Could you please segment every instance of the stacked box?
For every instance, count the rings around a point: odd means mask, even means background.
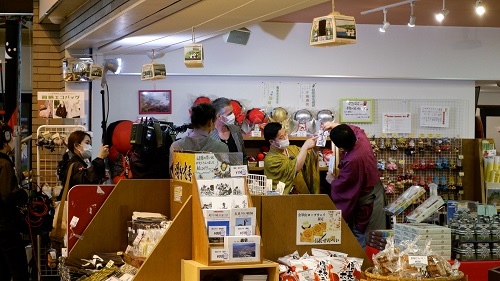
[[[395,244],[401,247],[403,241],[414,241],[419,235],[421,239],[415,243],[421,248],[425,247],[427,238],[431,239],[430,250],[448,260],[451,259],[451,229],[442,226],[423,223],[411,223],[407,224],[395,224],[394,234]]]
[[[484,242],[478,242],[476,246],[476,256],[477,260],[490,260],[491,258],[491,254],[490,243]]]
[[[491,258],[494,260],[500,260],[500,242],[491,242],[490,245],[491,254]]]
[[[369,246],[375,248],[379,250],[384,250],[387,243],[387,238],[395,235],[393,230],[370,230],[369,233],[367,244]]]
[[[453,258],[456,259],[463,261],[471,261],[476,260],[476,252],[474,243],[470,242],[456,242],[458,243],[454,249],[453,252]]]
[[[476,223],[474,227],[474,232],[476,237],[476,241],[491,241],[491,235],[490,224],[488,223]]]
[[[463,241],[461,242],[470,241],[474,241],[476,240],[475,233],[475,227],[473,223],[470,223],[464,222],[460,224],[459,223],[458,229],[454,229],[454,240]]]

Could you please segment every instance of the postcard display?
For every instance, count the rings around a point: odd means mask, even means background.
[[[113,252],[124,251],[127,246],[127,222],[132,216],[133,211],[160,213],[165,215],[173,221],[154,249],[141,266],[134,278],[135,281],[166,280],[181,280],[181,259],[191,259],[192,251],[192,203],[191,190],[192,184],[171,180],[157,180],[133,179],[131,180],[121,180],[109,195],[90,223],[81,234],[85,239],[77,241],[69,253],[68,257],[81,258],[92,257],[94,252]]]
[[[248,189],[244,178],[214,178],[216,179],[195,180],[192,190],[193,198],[193,239],[192,252],[193,260],[184,260],[182,264],[183,268],[183,281],[202,280],[217,269],[217,276],[234,276],[235,272],[244,272],[255,274],[267,275],[267,280],[277,281],[279,274],[278,264],[267,260],[263,260],[263,250],[257,218],[257,208],[255,208],[249,195]]]
[[[244,178],[220,178],[201,180],[196,180],[197,189],[193,187],[193,232],[194,236],[193,255],[194,260],[207,265],[217,265],[223,263],[262,263],[262,246],[260,234],[256,218],[256,209],[253,205]]]

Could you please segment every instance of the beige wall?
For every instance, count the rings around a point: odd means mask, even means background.
[[[39,1],[34,0],[33,9],[33,44],[32,48],[33,52],[32,61],[32,101],[33,105],[32,110],[33,117],[32,124],[33,139],[36,140],[36,134],[37,128],[41,125],[53,124],[54,119],[45,119],[37,118],[38,112],[37,96],[38,92],[55,91],[64,91],[64,83],[62,77],[62,59],[65,53],[61,49],[59,35],[59,25],[49,24],[41,24],[38,22],[39,16]],[[32,166],[35,174],[38,175],[38,171],[35,171],[36,167],[36,146],[33,146]]]

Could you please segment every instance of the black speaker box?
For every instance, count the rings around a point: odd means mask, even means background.
[[[230,31],[228,36],[225,42],[238,44],[242,45],[246,45],[250,36],[250,30],[249,30],[246,28],[241,28],[239,29]]]

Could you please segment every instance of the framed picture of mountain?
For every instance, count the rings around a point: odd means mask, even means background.
[[[171,105],[172,99],[171,90],[139,90],[139,114],[171,114],[172,104]]]

